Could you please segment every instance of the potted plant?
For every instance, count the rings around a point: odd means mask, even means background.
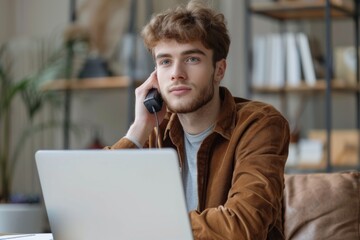
[[[15,169],[16,169],[21,151],[35,133],[53,127],[58,126],[58,123],[50,120],[45,122],[33,121],[46,104],[50,104],[54,105],[59,103],[58,99],[50,92],[45,92],[41,90],[41,86],[46,82],[56,79],[58,75],[64,72],[65,61],[63,55],[64,51],[62,49],[54,51],[44,51],[45,47],[40,47],[38,56],[41,61],[40,68],[35,72],[17,79],[13,76],[16,69],[13,69],[13,63],[18,59],[13,59],[9,44],[3,44],[0,48],[0,203],[11,203],[15,201],[19,202],[19,200],[14,200],[12,193],[12,185],[14,178]],[[26,126],[13,126],[14,122],[14,117],[13,113],[19,109],[19,104],[23,105],[23,109],[25,109],[27,118]],[[40,198],[28,200],[24,199],[20,201],[31,202],[38,202]],[[19,135],[15,137],[15,132]],[[13,131],[16,127],[17,131]],[[4,221],[9,222],[9,219]]]

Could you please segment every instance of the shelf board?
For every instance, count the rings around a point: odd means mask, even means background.
[[[254,13],[280,20],[289,20],[312,19],[324,19],[325,17],[326,0],[315,0],[313,1],[305,1],[273,2],[255,3],[251,5],[250,10]],[[334,18],[342,18],[354,16],[355,12],[353,5],[348,3],[344,3],[340,0],[330,0],[331,12],[331,16]]]
[[[320,92],[324,92],[326,89],[326,81],[324,80],[317,80],[316,84],[314,86],[310,86],[304,83],[298,86],[294,86],[274,87],[269,86],[261,87],[253,87],[252,90],[255,93],[268,93],[270,94],[291,92],[295,93]],[[331,87],[332,91],[337,92],[357,92],[360,90],[358,86],[347,85],[342,83],[341,80],[334,79],[332,82]]]
[[[50,91],[73,90],[94,90],[105,89],[128,88],[130,85],[130,79],[125,76],[117,76],[115,77],[96,78],[80,79],[69,79],[71,80],[64,79],[60,79],[52,81],[42,86],[42,90],[46,91]],[[136,82],[136,86],[140,85],[141,81],[137,80]]]

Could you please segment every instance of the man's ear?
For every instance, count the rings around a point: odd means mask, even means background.
[[[224,78],[226,67],[227,66],[226,59],[222,59],[218,61],[217,60],[215,67],[214,80],[219,83],[220,83],[223,78]]]

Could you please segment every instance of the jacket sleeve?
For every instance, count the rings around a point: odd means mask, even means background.
[[[118,149],[125,149],[134,148],[138,148],[138,146],[133,142],[130,139],[123,137],[114,144],[111,146],[107,146],[103,149],[109,150]]]
[[[155,144],[156,138],[157,140],[155,131],[153,131],[150,135],[148,140],[145,142],[144,146],[139,146],[141,145],[137,142],[129,138],[125,137],[124,137],[119,140],[114,144],[111,146],[107,146],[103,148],[106,150],[122,149],[141,148],[150,148],[154,146]]]
[[[158,137],[155,128],[154,129],[149,136],[148,140],[147,140],[143,146],[140,146],[140,143],[137,142],[133,139],[127,137],[123,137],[120,139],[114,144],[111,146],[107,146],[103,148],[106,150],[119,149],[140,148],[153,148],[157,146]],[[171,115],[172,114],[168,112],[160,126],[160,132],[163,132],[166,127],[168,122]],[[159,144],[162,145],[162,141],[161,139]]]
[[[289,135],[289,129],[287,121],[280,115],[274,115],[263,117],[249,117],[240,125],[243,127],[236,127],[232,135],[227,151],[233,154],[234,167],[231,179],[231,186],[225,204],[217,207],[204,209],[202,212],[196,211],[190,212],[190,218],[192,225],[195,239],[219,239],[223,240],[228,239],[263,239],[272,238],[268,235],[270,231],[277,234],[275,239],[282,239],[282,229],[271,231],[276,226],[281,226],[282,210],[282,200],[284,185],[284,168],[288,153]]]

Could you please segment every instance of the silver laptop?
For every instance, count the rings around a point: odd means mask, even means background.
[[[177,154],[173,149],[162,149],[160,150],[40,150],[35,154],[37,167],[51,230],[55,240],[97,240],[101,239],[150,240],[182,240],[193,239],[184,196]]]

